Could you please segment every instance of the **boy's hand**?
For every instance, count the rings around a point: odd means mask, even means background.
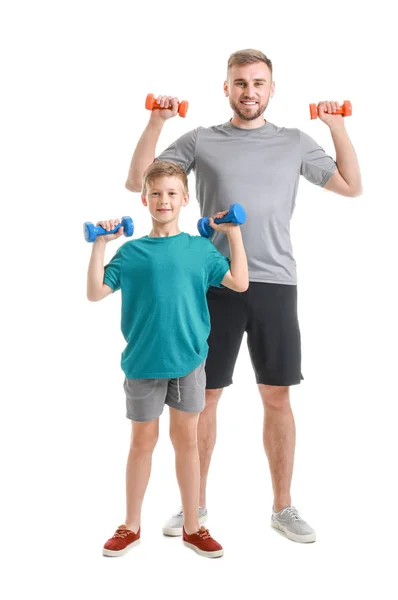
[[[101,235],[96,237],[95,243],[99,242],[102,243],[106,243],[112,240],[119,238],[123,233],[123,227],[120,227],[118,231],[115,233],[107,235],[108,234]],[[105,221],[96,222],[96,226],[100,226],[109,231],[113,229],[121,222],[120,219],[111,220]]]
[[[169,96],[158,96],[156,99],[157,103],[163,108],[155,108],[151,111],[151,115],[150,120],[161,121],[165,121],[170,118],[175,117],[178,113],[178,108],[179,102],[178,98]]]
[[[215,214],[213,218],[211,216],[209,219],[209,223],[212,228],[216,231],[220,231],[225,233],[228,234],[239,229],[239,225],[229,222],[219,224],[215,224],[214,219],[219,218],[223,218],[228,212],[228,210],[220,212],[219,212]]]

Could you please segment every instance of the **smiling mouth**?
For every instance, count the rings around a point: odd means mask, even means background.
[[[254,101],[244,101],[242,100],[239,102],[245,106],[249,106],[247,107],[254,106],[258,103]]]
[[[169,212],[172,210],[170,209],[156,209],[160,212]]]

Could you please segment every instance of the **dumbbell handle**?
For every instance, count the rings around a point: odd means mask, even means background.
[[[327,113],[329,114],[336,115],[343,115],[344,117],[353,115],[352,114],[352,106],[350,101],[346,100],[345,100],[341,108],[337,109],[331,113]],[[318,113],[318,109],[317,105],[313,103],[313,104],[308,105],[310,106],[310,117],[311,119],[315,119],[319,116]]]
[[[83,227],[85,240],[91,243],[95,241],[96,237],[104,235],[108,235],[116,233],[121,227],[124,227],[124,235],[127,237],[132,237],[134,230],[133,220],[129,217],[123,217],[120,223],[116,225],[113,229],[108,231],[101,226],[95,226],[90,222],[85,222]]]
[[[244,223],[246,219],[246,215],[243,207],[239,204],[234,204],[230,206],[228,213],[221,218],[214,219],[215,224],[227,223],[231,222],[237,225],[240,225]],[[212,237],[214,230],[210,225],[210,220],[206,217],[202,217],[198,222],[198,229],[200,234],[204,237]]]
[[[156,99],[155,100],[154,94],[148,94],[146,98],[145,108],[149,110],[158,109],[164,109],[165,107],[160,106]],[[188,101],[184,100],[178,103],[178,113],[181,117],[185,118],[188,110],[188,105],[189,107]]]

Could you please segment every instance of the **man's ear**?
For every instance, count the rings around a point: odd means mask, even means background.
[[[148,203],[145,197],[142,194],[141,199],[144,206],[148,206]]]
[[[227,98],[229,95],[229,88],[228,83],[226,80],[224,83],[224,93]]]
[[[271,84],[270,93],[270,94],[271,99],[274,95],[275,91],[275,84],[274,80]]]

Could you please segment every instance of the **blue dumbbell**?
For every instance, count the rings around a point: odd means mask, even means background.
[[[105,235],[115,233],[122,227],[124,228],[124,236],[129,237],[133,236],[134,230],[134,225],[132,219],[127,216],[123,216],[121,222],[121,223],[115,226],[112,230],[108,231],[100,226],[94,226],[94,224],[90,222],[85,222],[83,227],[85,240],[88,242],[94,242],[97,236]]]
[[[243,208],[239,203],[231,205],[227,214],[222,218],[217,218],[214,220],[216,224],[231,222],[237,225],[240,225],[244,223],[246,219],[246,215]],[[214,233],[214,229],[209,225],[210,221],[208,217],[202,217],[197,224],[200,235],[207,238],[212,237]]]

